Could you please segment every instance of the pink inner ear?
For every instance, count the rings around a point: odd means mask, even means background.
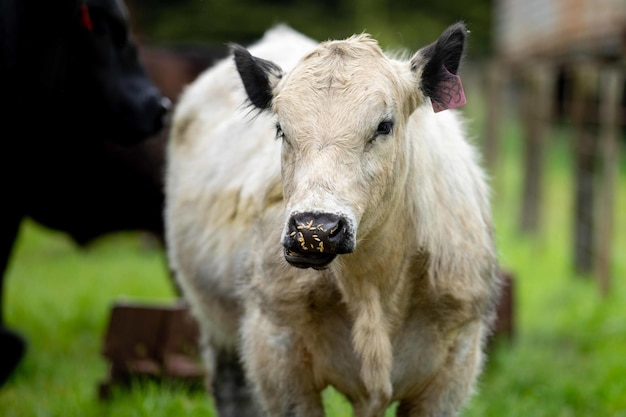
[[[86,29],[90,31],[93,29],[93,23],[90,17],[90,15],[87,6],[83,4],[80,9],[81,9],[81,25]]]
[[[438,86],[438,100],[431,100],[433,109],[436,113],[444,110],[458,107],[466,104],[466,99],[462,85],[461,79],[458,75],[450,73],[443,65],[441,71],[444,71],[446,75],[443,80]]]

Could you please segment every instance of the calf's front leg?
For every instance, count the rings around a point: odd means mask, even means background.
[[[310,363],[305,356],[302,348],[288,329],[275,325],[256,307],[246,312],[242,325],[242,351],[247,375],[254,389],[256,397],[261,406],[269,417],[325,417],[323,405],[319,389],[314,386]]]
[[[396,417],[456,417],[472,392],[483,363],[482,340],[486,328],[483,323],[476,321],[466,326],[457,336],[450,349],[447,357],[425,389],[420,392],[418,396],[401,400],[396,412]]]

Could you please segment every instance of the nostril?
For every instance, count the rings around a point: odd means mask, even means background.
[[[336,240],[342,236],[345,231],[345,227],[343,221],[339,220],[333,225],[329,225],[329,231],[328,235],[329,239],[331,239]]]

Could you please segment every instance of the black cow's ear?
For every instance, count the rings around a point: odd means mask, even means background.
[[[277,65],[272,62],[252,56],[246,48],[236,44],[231,44],[230,48],[233,54],[236,66],[250,101],[253,105],[260,109],[269,109],[273,96],[273,89],[283,75],[282,69]]]
[[[465,104],[465,97],[458,71],[464,52],[466,39],[468,31],[463,23],[456,23],[446,29],[436,41],[418,51],[410,61],[411,70],[419,75],[420,88],[425,95],[430,98],[435,112],[459,106]]]

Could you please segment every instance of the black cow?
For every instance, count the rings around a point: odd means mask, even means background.
[[[144,195],[135,192],[132,202],[117,200],[104,202],[102,196],[110,192],[112,185],[89,182],[89,175],[106,166],[118,145],[132,145],[161,132],[168,107],[166,101],[147,76],[137,57],[137,49],[129,33],[127,10],[121,0],[0,0],[0,302],[2,298],[2,280],[21,221],[28,216],[47,226],[68,232],[80,243],[107,231],[124,229],[127,225],[120,221],[116,224],[111,220],[122,213],[141,210],[131,204],[141,200],[159,214],[162,196],[156,186]],[[4,326],[0,303],[0,385],[5,382],[23,355],[26,345],[21,337]],[[134,228],[161,228],[160,215],[145,216],[137,214],[142,224],[133,224]],[[130,170],[121,162],[118,169],[111,171],[118,183],[124,183],[124,174]]]

